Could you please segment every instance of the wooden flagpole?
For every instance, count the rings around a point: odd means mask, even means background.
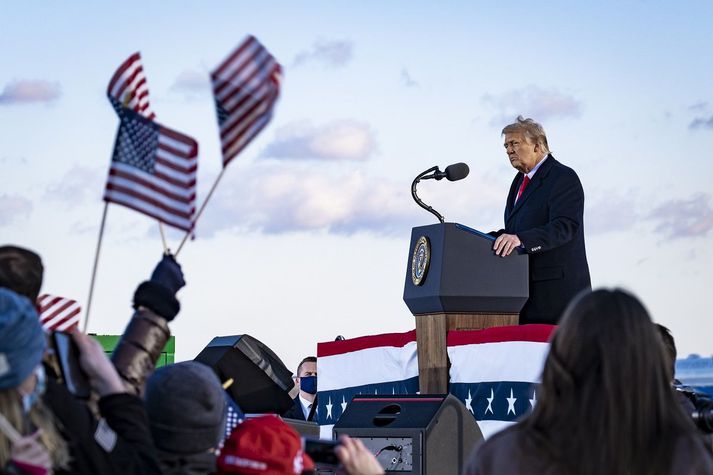
[[[94,262],[88,297],[84,323],[83,332],[87,332],[94,287],[98,264],[99,255],[102,242],[109,202],[105,202],[100,228],[97,245]]]
[[[226,168],[224,166],[220,173],[217,177],[210,190],[205,200],[201,206],[197,214],[193,223],[194,227],[206,206],[216,188],[222,177],[224,173]],[[179,246],[176,251],[175,256],[177,258],[179,254],[187,239],[191,233],[191,231],[187,231],[185,235]]]
[[[163,224],[161,221],[157,221],[158,223],[159,228],[163,246],[164,254],[167,255],[170,253],[167,243],[164,231]]]

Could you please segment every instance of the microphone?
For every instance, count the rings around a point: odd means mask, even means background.
[[[444,217],[430,206],[425,204],[417,195],[416,187],[420,180],[425,179],[433,179],[440,180],[445,178],[450,181],[457,181],[466,177],[469,173],[469,168],[467,164],[461,162],[447,166],[445,171],[440,171],[437,165],[423,172],[416,177],[412,183],[411,190],[412,197],[419,206],[436,216],[441,223],[444,223]]]
[[[468,176],[469,172],[469,168],[467,164],[461,162],[447,166],[445,170],[441,171],[436,167],[432,175],[422,177],[422,179],[433,179],[440,180],[444,178],[450,181],[457,181],[463,179]]]

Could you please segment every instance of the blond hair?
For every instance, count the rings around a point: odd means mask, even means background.
[[[550,153],[545,132],[543,126],[530,118],[525,119],[522,115],[519,115],[514,123],[509,124],[503,128],[501,135],[516,133],[521,133],[529,142],[540,145],[544,152]]]
[[[34,405],[28,415],[33,426],[41,430],[39,440],[48,451],[51,457],[54,468],[67,468],[70,458],[67,443],[60,434],[58,429],[59,423],[52,412],[39,400]],[[20,397],[16,387],[0,390],[0,412],[17,431],[23,434],[27,431],[23,426],[23,410]],[[0,433],[0,467],[4,467],[11,457],[11,449],[12,443],[4,433]]]

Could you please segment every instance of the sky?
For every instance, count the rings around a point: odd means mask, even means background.
[[[624,287],[640,297],[655,320],[671,328],[681,353],[713,354],[713,312],[708,298],[713,287],[713,193],[708,176],[713,148],[713,67],[710,60],[713,6],[709,1],[605,1],[594,4],[466,1],[140,2],[126,1],[118,5],[105,2],[15,2],[5,5],[0,20],[0,171],[0,242],[37,250],[46,265],[43,291],[76,299],[85,307],[103,207],[102,195],[118,122],[104,91],[116,68],[131,54],[140,50],[157,120],[199,141],[198,202],[202,203],[222,166],[209,74],[248,34],[256,36],[284,66],[281,95],[270,125],[230,164],[198,223],[195,237],[178,255],[188,285],[178,293],[183,309],[171,326],[176,339],[176,360],[192,359],[216,335],[249,334],[266,344],[293,370],[302,357],[316,353],[317,342],[414,329],[414,319],[402,299],[411,227],[435,223],[434,217],[415,205],[410,196],[410,181],[424,169],[465,161],[471,174],[460,182],[421,182],[418,195],[452,221],[485,231],[501,228],[505,198],[514,173],[502,147],[501,128],[521,114],[543,123],[554,157],[577,171],[585,190],[585,236],[593,287]],[[120,334],[130,317],[133,291],[161,258],[162,244],[156,222],[127,208],[109,205],[88,331],[101,334]],[[171,230],[166,238],[175,251],[183,234]]]

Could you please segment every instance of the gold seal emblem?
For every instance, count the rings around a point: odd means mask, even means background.
[[[417,241],[413,251],[411,265],[411,275],[413,284],[418,286],[424,282],[427,274],[430,261],[430,244],[427,237],[421,236]]]

